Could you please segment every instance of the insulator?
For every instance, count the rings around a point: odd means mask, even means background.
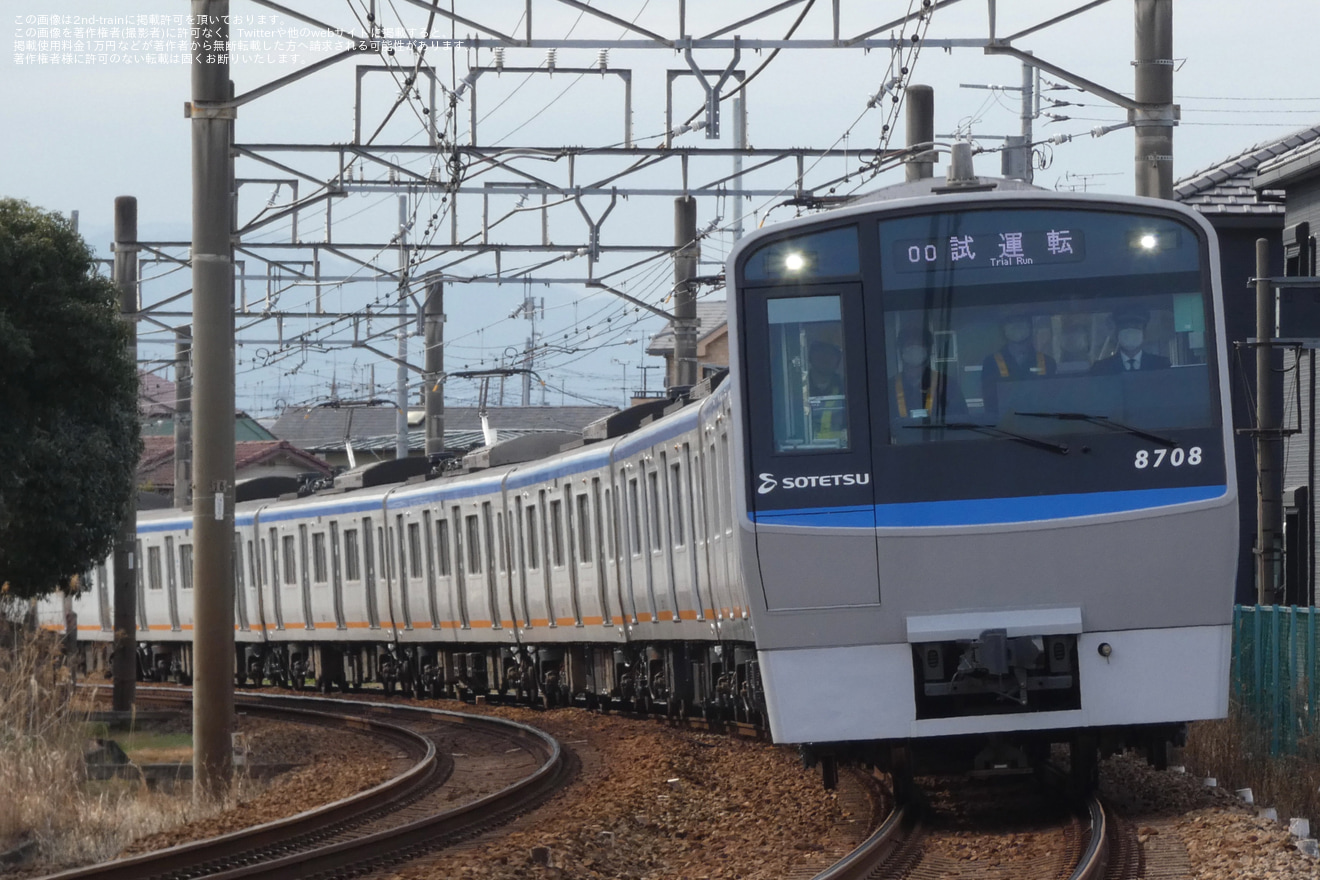
[[[598,66],[602,72],[608,70],[608,61],[609,49],[601,49],[598,54]]]
[[[503,47],[498,47],[494,49],[494,66],[497,70],[502,71],[504,65],[505,51]]]
[[[553,70],[556,65],[556,49],[551,48],[547,50],[546,57],[546,66],[548,70]]]

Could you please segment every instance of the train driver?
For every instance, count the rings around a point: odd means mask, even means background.
[[[901,362],[899,374],[894,378],[893,391],[898,417],[906,419],[929,419],[934,422],[947,421],[953,416],[967,416],[967,406],[957,378],[937,370],[930,366],[930,355],[933,348],[932,334],[920,326],[908,324],[900,330],[896,339]]]
[[[982,393],[985,411],[988,416],[997,416],[999,408],[999,382],[1004,381],[1015,381],[1052,376],[1058,371],[1054,358],[1036,348],[1031,316],[1023,312],[1010,312],[1002,319],[1001,330],[1005,343],[1001,348],[985,358],[982,365]]]
[[[1091,357],[1091,318],[1086,315],[1065,315],[1062,320],[1062,332],[1059,345],[1060,351],[1058,370],[1061,374],[1088,372],[1092,366]]]
[[[812,412],[813,439],[817,441],[829,441],[847,445],[846,388],[839,371],[842,358],[841,348],[822,339],[811,342],[808,351],[808,395]]]
[[[1149,320],[1148,310],[1133,307],[1115,311],[1113,317],[1117,339],[1117,349],[1113,355],[1098,361],[1093,365],[1091,372],[1097,375],[1109,375],[1132,371],[1144,371],[1169,368],[1171,364],[1168,358],[1144,350],[1145,330]]]

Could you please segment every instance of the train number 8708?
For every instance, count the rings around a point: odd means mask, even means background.
[[[1202,464],[1202,449],[1198,445],[1186,450],[1179,447],[1171,449],[1161,448],[1154,450],[1139,450],[1136,454],[1134,464],[1135,469],[1144,469],[1148,467],[1158,468],[1166,462],[1173,467],[1180,467],[1184,465],[1195,466]]]

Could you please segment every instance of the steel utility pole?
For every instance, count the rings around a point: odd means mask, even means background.
[[[193,100],[190,105],[193,171],[193,230],[192,251],[194,350],[195,495],[193,509],[194,549],[194,692],[193,697],[194,797],[221,796],[230,786],[232,766],[233,682],[235,661],[233,573],[235,397],[230,145],[235,109],[228,101],[230,93],[228,49],[206,50],[206,43],[226,48],[229,38],[229,0],[190,0],[198,57],[191,66]]]
[[[690,280],[696,277],[700,251],[696,238],[696,200],[690,196],[675,199],[675,302],[673,324],[675,340],[673,385],[690,387],[698,381],[697,359],[696,285]]]
[[[1173,0],[1135,0],[1135,100],[1139,106],[1132,114],[1135,130],[1135,189],[1137,195],[1168,199],[1173,199]]]
[[[112,659],[113,681],[112,708],[118,712],[130,712],[135,702],[137,574],[135,553],[136,539],[137,487],[135,474],[133,490],[116,538],[113,565],[114,590],[113,615],[113,650]],[[122,196],[115,199],[114,246],[114,280],[120,291],[121,310],[127,325],[127,351],[135,366],[137,361],[136,319],[139,310],[138,284],[137,201],[133,196]]]
[[[1275,292],[1270,280],[1269,241],[1263,238],[1256,240],[1256,387],[1258,413],[1256,437],[1258,469],[1258,524],[1256,548],[1258,603],[1262,605],[1278,604],[1278,573],[1280,569],[1282,536],[1282,509],[1280,464],[1281,420],[1278,404],[1273,392],[1272,346],[1268,344],[1275,336]]]

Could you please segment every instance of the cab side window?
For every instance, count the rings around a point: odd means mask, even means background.
[[[767,301],[770,365],[769,380],[776,452],[849,449],[847,369],[840,297],[835,296],[777,298]]]

